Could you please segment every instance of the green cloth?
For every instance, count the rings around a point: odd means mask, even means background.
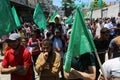
[[[68,46],[66,57],[64,68],[65,71],[68,72],[69,72],[71,67],[71,63],[72,57],[76,57],[76,56],[84,54],[88,52],[91,52],[96,51],[96,50],[93,40],[92,36],[91,36],[85,23],[85,21],[83,17],[82,10],[81,12],[80,8],[77,8],[76,10],[75,17],[72,28],[71,34],[70,36],[70,40]]]
[[[90,8],[90,13],[89,18],[92,19],[92,18],[94,7],[93,3],[92,6]]]
[[[99,8],[102,8],[102,4],[103,4],[102,0],[98,0],[97,4]]]
[[[76,57],[72,58],[71,67],[79,71],[83,71],[83,72],[88,69],[89,66],[95,66],[95,59],[94,54],[90,53],[87,53],[80,56],[81,57]]]
[[[46,22],[46,18],[42,9],[40,3],[37,3],[36,7],[34,11],[33,18],[34,22],[40,27],[38,28],[45,30],[46,28],[47,23]]]
[[[89,20],[92,20],[93,10],[94,9],[91,9],[89,18],[91,19]]]
[[[73,58],[73,57],[71,62],[71,67],[74,68],[75,70],[81,71],[81,72],[85,72],[88,69],[89,66],[95,66],[96,64],[95,64],[95,57],[93,53],[87,53],[80,56],[78,56]],[[63,65],[65,60],[65,55],[63,59]],[[74,80],[84,80],[79,78],[79,79],[74,79]],[[66,55],[66,54],[65,54]]]
[[[14,6],[10,9],[12,9],[12,12],[16,25],[19,26],[21,25],[19,18],[16,11],[16,10]]]
[[[50,18],[49,22],[50,20],[50,22],[54,22],[54,20],[55,18],[58,13],[58,11],[56,9]]]
[[[5,35],[9,33],[17,28],[16,25],[16,24],[13,17],[11,9],[10,2],[9,0],[0,0],[0,36]]]
[[[73,22],[73,16],[71,14],[65,22],[67,24],[72,24]]]

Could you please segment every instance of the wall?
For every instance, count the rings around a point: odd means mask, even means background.
[[[119,3],[115,4],[117,5],[112,5],[108,7],[106,7],[101,10],[102,9],[94,10],[93,12],[93,16],[91,17],[96,19],[97,18],[101,18],[102,15],[103,18],[107,17],[111,18],[112,17],[117,17],[118,16],[119,8]],[[89,13],[91,12],[87,12],[88,17],[89,15]]]

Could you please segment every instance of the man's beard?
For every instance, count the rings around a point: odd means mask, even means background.
[[[20,44],[20,43],[15,47],[13,47],[9,45],[9,48],[10,46],[13,50],[17,50],[19,48]]]

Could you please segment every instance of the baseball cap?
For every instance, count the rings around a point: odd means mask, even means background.
[[[21,39],[20,35],[17,33],[14,33],[10,34],[9,38],[5,40],[8,41],[12,41],[16,40]]]

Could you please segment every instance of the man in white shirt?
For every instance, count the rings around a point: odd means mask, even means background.
[[[118,58],[111,59],[103,63],[105,64],[102,65],[105,72],[105,76],[107,77],[107,80],[120,80],[120,57],[116,57]],[[101,75],[100,73],[98,80],[104,80],[104,78],[102,74],[101,69],[100,71]]]

